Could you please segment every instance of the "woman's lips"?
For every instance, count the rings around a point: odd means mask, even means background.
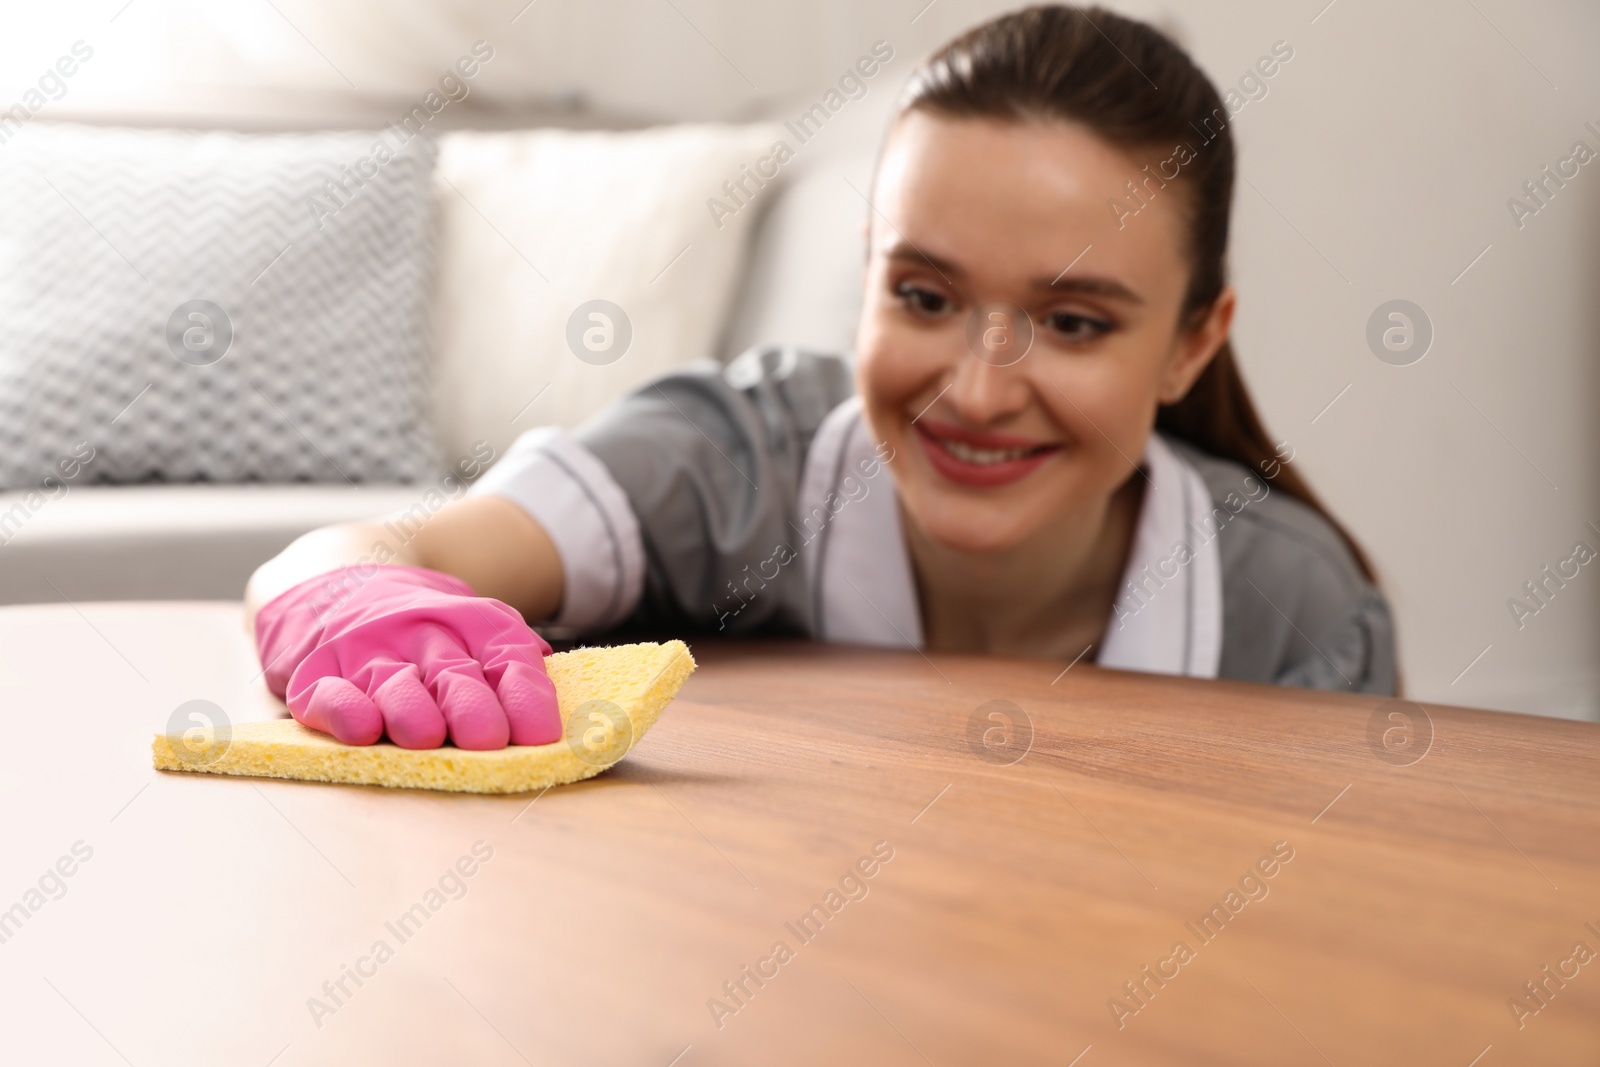
[[[1027,476],[1061,450],[1061,444],[1039,442],[1014,435],[967,429],[947,424],[919,421],[913,427],[926,455],[937,472],[952,481],[965,486],[991,488],[1011,484]]]

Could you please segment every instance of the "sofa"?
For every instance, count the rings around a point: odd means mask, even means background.
[[[440,133],[433,189],[436,230],[426,296],[427,422],[436,446],[434,463],[401,481],[342,477],[327,471],[291,480],[254,477],[234,482],[145,476],[120,485],[62,476],[0,492],[0,604],[138,599],[237,599],[254,568],[304,533],[324,524],[427,510],[459,495],[487,463],[456,464],[461,455],[501,455],[517,434],[539,424],[573,425],[647,379],[697,359],[727,360],[751,344],[777,341],[848,350],[859,304],[865,200],[882,110],[863,106],[815,139],[759,187],[747,180],[737,214],[710,210],[710,201],[734,204],[722,182],[740,178],[779,139],[793,140],[775,123],[626,130],[451,130]],[[611,294],[631,309],[635,336],[630,350],[609,367],[573,358],[561,329],[566,306],[586,292]],[[545,307],[534,306],[557,269],[581,277]],[[269,432],[294,439],[293,419]],[[139,417],[137,403],[122,418]]]

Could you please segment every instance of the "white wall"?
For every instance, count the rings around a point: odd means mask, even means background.
[[[1587,567],[1519,631],[1506,601],[1581,538],[1600,550],[1596,476],[1600,258],[1600,162],[1587,166],[1519,231],[1505,201],[1581,138],[1600,151],[1600,71],[1600,7],[1590,3],[1419,0],[1402,6],[1366,0],[1118,5],[1174,29],[1218,82],[1231,82],[1279,39],[1296,55],[1235,121],[1243,159],[1232,266],[1243,299],[1235,342],[1272,431],[1291,442],[1314,483],[1374,554],[1399,615],[1404,669],[1413,697],[1600,719],[1600,565]],[[916,0],[652,0],[424,3],[363,0],[236,0],[110,2],[18,7],[0,44],[0,108],[8,104],[76,38],[92,41],[97,53],[49,111],[259,125],[381,121],[416,98],[477,37],[498,48],[464,112],[502,124],[580,98],[596,111],[643,121],[751,118],[809,99],[879,37],[896,46],[895,77],[948,35],[1008,5]],[[1393,297],[1421,304],[1436,330],[1428,356],[1405,368],[1380,363],[1364,341],[1368,314]],[[835,186],[786,226],[819,242],[849,242],[865,206]],[[798,340],[834,341],[849,324],[838,303],[854,284],[847,254],[842,275],[815,280],[805,298],[823,302],[816,313],[794,312]],[[836,135],[856,144],[856,170],[891,90],[885,83]]]

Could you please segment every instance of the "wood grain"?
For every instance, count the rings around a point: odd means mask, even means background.
[[[238,721],[274,715],[233,606],[212,604],[0,608],[0,690],[15,743],[0,763],[0,809],[9,837],[0,866],[0,909],[10,906],[80,839],[95,851],[0,947],[1,1047],[71,1062],[618,1064],[1269,1064],[1404,1065],[1593,1064],[1600,1060],[1600,957],[1516,1016],[1507,1004],[1583,944],[1600,951],[1600,726],[1429,705],[1426,753],[1374,744],[1368,726],[1382,700],[1140,676],[1058,664],[778,644],[691,643],[701,667],[628,761],[602,777],[543,795],[487,797],[154,773],[133,747],[187,699],[213,699]],[[972,717],[991,700],[1011,701],[1032,725],[1029,746],[1021,729],[969,742]],[[1191,952],[1160,984],[1150,977],[1180,942]],[[323,991],[359,964],[373,973],[336,996]],[[1227,919],[1207,941],[1195,929],[1215,905]],[[390,927],[421,904],[404,942]],[[817,905],[813,937],[797,925]]]

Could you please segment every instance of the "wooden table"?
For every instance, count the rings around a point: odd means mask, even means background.
[[[1449,1067],[1600,1063],[1600,959],[1573,962],[1575,942],[1600,952],[1600,726],[1434,706],[1391,720],[1379,700],[1144,677],[1055,664],[766,644],[695,646],[703,666],[627,762],[598,779],[538,796],[478,797],[163,773],[149,769],[148,740],[186,700],[212,700],[236,721],[275,714],[232,604],[97,605],[0,609],[0,693],[10,745],[0,760],[0,908],[23,905],[0,949],[0,1061],[90,1064],[724,1064],[1386,1064]],[[1544,1004],[1527,998],[1527,981],[1545,982]],[[993,720],[994,700],[1023,709]]]

